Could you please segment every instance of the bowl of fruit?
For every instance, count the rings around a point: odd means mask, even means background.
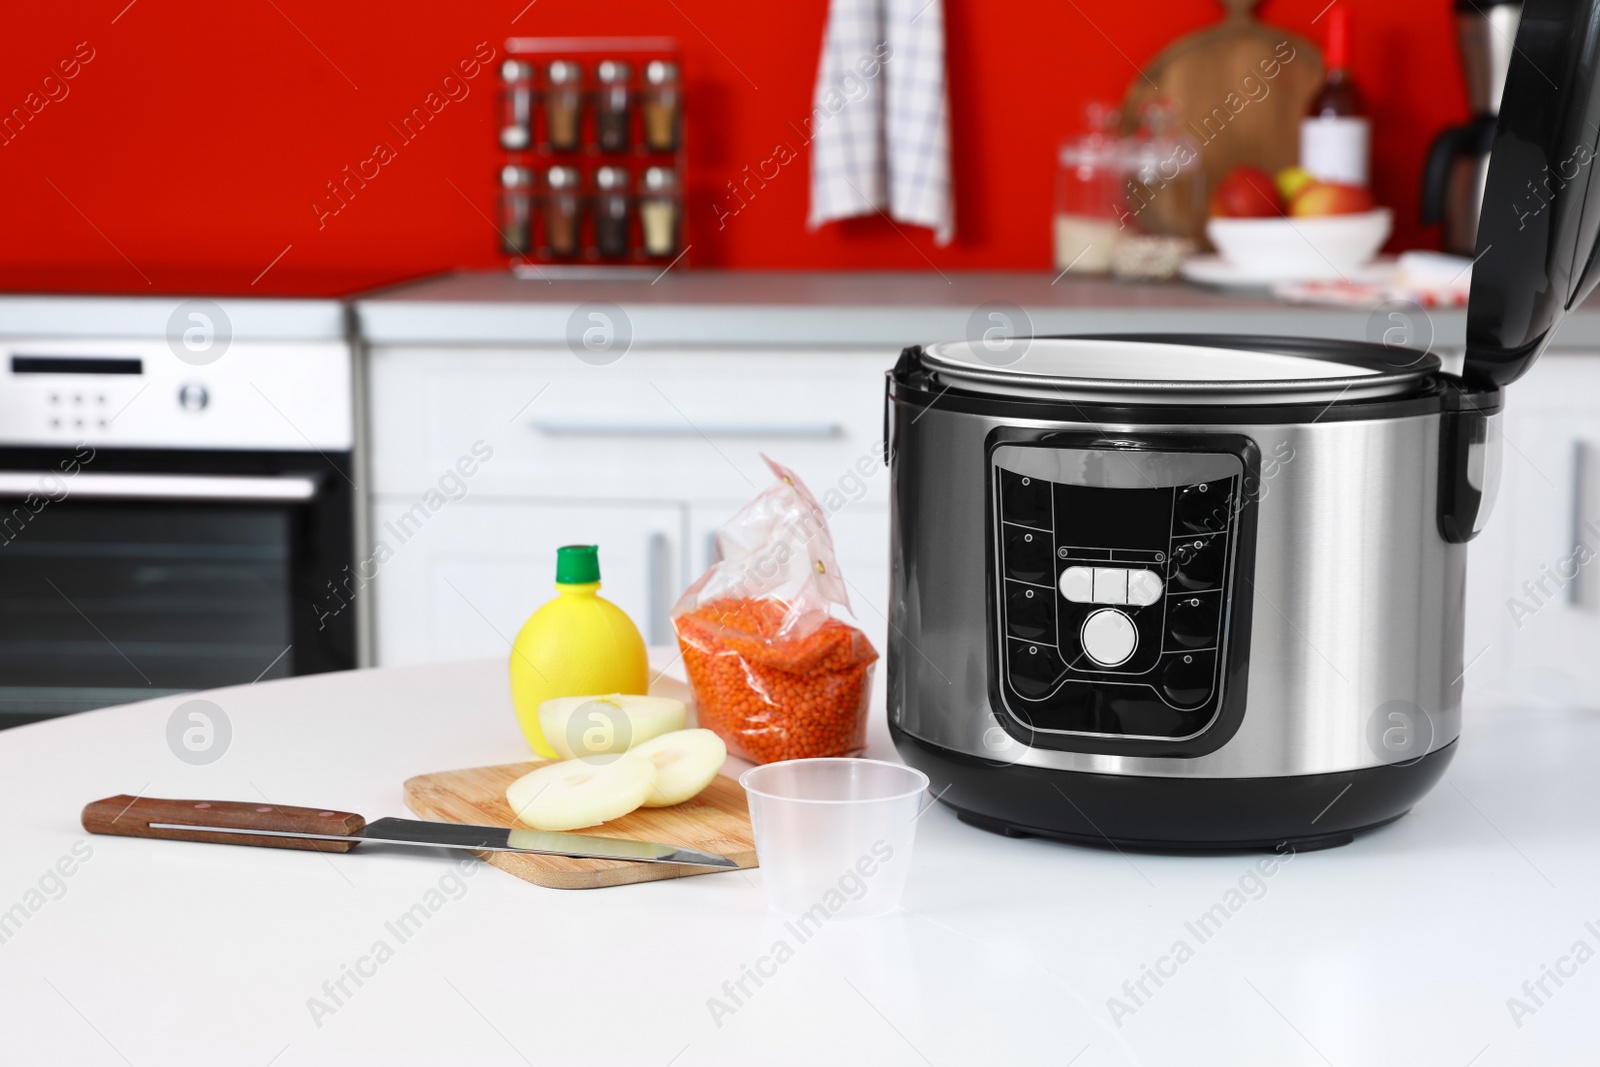
[[[1217,186],[1211,199],[1206,234],[1223,260],[1242,275],[1268,281],[1331,279],[1344,277],[1372,261],[1391,232],[1393,214],[1386,208],[1375,208],[1370,193],[1365,188],[1317,180],[1299,167],[1287,168],[1273,176],[1254,166],[1242,165],[1231,170]]]

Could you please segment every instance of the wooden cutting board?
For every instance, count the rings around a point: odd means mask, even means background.
[[[1208,193],[1233,166],[1246,162],[1272,172],[1298,163],[1300,121],[1323,81],[1321,50],[1302,36],[1253,18],[1259,0],[1220,0],[1227,13],[1221,22],[1180,38],[1163,50],[1130,84],[1121,113],[1124,132],[1136,131],[1144,104],[1163,98],[1175,109],[1175,131],[1188,136],[1200,150]],[[1260,64],[1277,73],[1269,78]],[[1151,207],[1164,207],[1157,196]]]
[[[581,832],[588,835],[661,842],[727,856],[743,868],[756,867],[757,861],[745,792],[736,780],[720,774],[702,793],[683,803],[669,808],[640,809],[620,819]],[[406,807],[422,819],[518,829],[504,792],[513,781],[549,760],[431,773],[410,778],[403,784]],[[526,881],[556,889],[587,889],[716,872],[712,867],[485,852],[479,858]]]

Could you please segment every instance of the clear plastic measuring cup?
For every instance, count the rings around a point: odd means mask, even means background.
[[[739,778],[748,798],[762,875],[770,905],[778,911],[820,922],[833,918],[858,918],[886,914],[898,906],[909,870],[915,825],[929,780],[922,772],[900,764],[868,759],[820,758],[777,762],[753,768]]]

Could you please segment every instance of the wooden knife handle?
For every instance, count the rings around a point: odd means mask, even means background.
[[[182,824],[186,826],[317,834],[344,837],[364,829],[365,821],[361,815],[330,810],[243,802],[179,800],[119,795],[89,803],[82,811],[82,825],[89,833],[332,852],[349,852],[360,840],[333,841],[233,832],[210,832],[200,829],[158,829],[150,824]]]

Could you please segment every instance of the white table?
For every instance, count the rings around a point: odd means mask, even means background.
[[[1251,876],[1260,855],[1135,855],[985,834],[937,807],[921,819],[905,909],[891,918],[827,925],[718,1026],[707,1004],[785,934],[765,905],[758,872],[728,873],[582,892],[546,890],[442,851],[359,850],[347,856],[84,835],[77,816],[85,801],[116,793],[325,805],[376,817],[403,814],[399,783],[417,772],[521,760],[528,754],[511,714],[501,661],[322,675],[201,694],[224,709],[234,732],[226,755],[205,767],[185,764],[168,749],[166,721],[183,698],[160,699],[0,733],[0,809],[9,823],[0,860],[0,911],[14,909],[0,952],[0,1062],[25,1064],[198,1065],[624,1063],[1065,1064],[1496,1065],[1594,1062],[1600,962],[1560,962],[1580,940],[1600,952],[1600,783],[1592,771],[1600,717],[1565,709],[1469,707],[1461,752],[1446,781],[1407,817],[1342,849],[1300,855],[1280,867],[1203,943],[1186,927]],[[1522,988],[1547,965],[1575,972],[1537,1006]],[[385,924],[428,899],[439,907],[402,943]],[[1137,1005],[1123,989],[1158,964],[1171,974]],[[335,1003],[325,988],[365,958],[366,976]],[[869,754],[893,758],[878,710]],[[1515,1023],[1506,1002],[1515,995],[1537,1009]],[[1193,958],[1161,961],[1181,939]],[[1137,1009],[1113,1021],[1108,997]],[[370,958],[380,940],[393,955]]]

